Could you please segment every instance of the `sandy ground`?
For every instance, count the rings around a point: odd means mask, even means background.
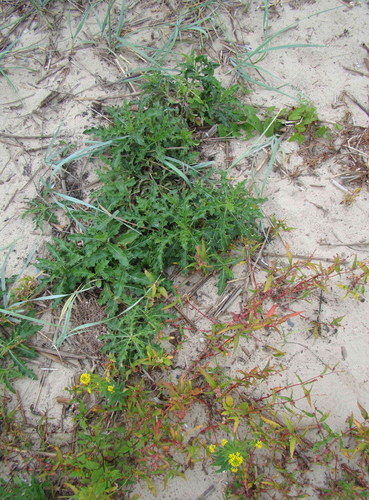
[[[267,266],[285,259],[287,242],[293,255],[300,258],[313,256],[314,262],[328,265],[337,255],[351,262],[356,254],[360,260],[368,260],[369,236],[368,213],[369,209],[368,176],[359,174],[369,165],[368,109],[369,65],[368,38],[369,2],[329,0],[269,1],[269,34],[291,26],[274,41],[274,45],[305,43],[321,45],[313,48],[282,49],[270,52],[259,65],[276,76],[263,75],[270,85],[285,85],[283,92],[311,100],[316,106],[320,119],[328,124],[340,123],[344,127],[334,140],[317,144],[309,140],[301,146],[283,141],[263,193],[267,200],[263,210],[268,217],[274,216],[295,229],[272,241],[265,250],[263,259]],[[16,245],[8,261],[7,275],[16,273],[34,247],[40,255],[52,229],[35,230],[30,219],[21,219],[26,199],[35,197],[41,180],[50,172],[45,160],[52,135],[59,129],[58,139],[81,145],[83,130],[101,121],[98,106],[117,103],[136,88],[118,82],[125,71],[138,62],[128,50],[120,60],[107,58],[99,43],[95,46],[76,43],[76,51],[70,55],[71,38],[67,28],[61,28],[56,40],[41,21],[33,21],[22,30],[22,47],[37,46],[18,56],[9,75],[16,89],[0,77],[1,115],[0,148],[0,247],[15,241]],[[274,359],[268,345],[285,352],[281,362],[286,369],[277,385],[294,384],[297,375],[306,380],[318,376],[325,367],[336,367],[334,373],[317,381],[312,392],[313,403],[324,412],[330,412],[330,426],[339,431],[350,414],[359,415],[357,402],[369,409],[369,309],[365,300],[343,299],[344,291],[332,288],[325,293],[321,303],[318,292],[303,308],[307,315],[315,315],[318,309],[322,320],[345,316],[339,329],[327,329],[317,337],[310,335],[301,321],[293,319],[281,329],[280,334],[259,334],[258,343],[247,343],[247,356],[226,361],[234,373],[241,368],[263,365]],[[67,418],[63,424],[62,407],[54,398],[65,395],[64,387],[71,384],[74,376],[91,368],[95,361],[93,353],[86,353],[81,342],[79,355],[66,366],[41,356],[33,366],[39,377],[39,381],[21,380],[15,383],[27,418],[31,423],[35,415],[46,411],[54,429],[56,442],[62,442],[71,425]],[[263,1],[252,1],[248,9],[240,2],[224,2],[228,7],[219,10],[219,19],[241,48],[254,48],[262,42]],[[194,498],[221,499],[227,478],[199,465],[186,473],[187,481],[174,479],[165,492],[157,479],[158,498],[184,500]],[[170,1],[158,7],[156,2],[147,2],[146,9],[132,1],[127,23],[141,21],[140,27],[145,26],[145,19],[162,19],[173,15],[171,11],[182,2]],[[192,296],[197,309],[214,318],[214,305],[217,301],[215,281],[210,280]],[[295,102],[286,96],[258,88],[246,99],[261,106],[291,106]],[[222,79],[230,81],[227,51],[222,40],[214,38],[207,48],[210,57],[222,62]],[[195,357],[204,339],[200,333],[189,337],[176,363],[178,367]],[[230,312],[239,312],[247,296],[247,285],[244,280],[235,298],[216,318],[227,321]],[[94,179],[91,165],[86,162],[75,171],[85,196]],[[212,324],[189,305],[185,311],[200,331],[207,331]],[[256,160],[257,185],[260,189],[267,170],[267,151]],[[250,160],[241,160],[231,172],[235,178],[251,177]],[[234,162],[246,149],[249,144],[234,140],[226,154]],[[93,19],[87,22],[81,37],[88,40],[97,30]],[[224,157],[223,146],[216,144],[212,146],[219,163]],[[361,189],[351,204],[345,203],[346,195],[354,192],[360,185]],[[148,500],[153,496],[142,485],[135,490]],[[246,280],[247,268],[236,269],[236,277]],[[201,423],[202,414],[196,414],[188,424]],[[150,29],[140,33],[143,42],[147,41]],[[309,481],[324,481],[317,472]],[[236,281],[227,288],[228,294],[238,286]],[[178,286],[185,290],[184,280],[179,279]],[[44,338],[39,338],[43,345],[51,348]],[[190,40],[185,40],[184,47],[190,47]],[[265,279],[265,273],[260,272],[259,279]]]

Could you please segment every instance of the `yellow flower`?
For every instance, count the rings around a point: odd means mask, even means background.
[[[239,472],[238,471],[238,468],[231,468],[231,471],[235,473]]]
[[[232,453],[228,455],[228,461],[233,468],[237,468],[238,467],[242,464],[244,460],[240,453],[238,452],[235,454]]]
[[[258,440],[260,441],[258,441],[255,443],[255,447],[261,449],[259,448],[263,448],[263,444],[262,441]]]
[[[212,444],[208,446],[208,449],[210,453],[214,453],[216,450],[216,445]]]
[[[89,387],[88,386],[87,391],[90,395],[92,393],[92,389]]]
[[[226,439],[222,439],[221,444],[222,448],[223,447],[228,443],[228,440]]]
[[[82,373],[80,377],[80,382],[85,385],[88,385],[90,383],[91,379],[91,375],[87,373]]]
[[[114,386],[110,385],[107,387],[108,392],[109,391],[110,392],[114,392]]]

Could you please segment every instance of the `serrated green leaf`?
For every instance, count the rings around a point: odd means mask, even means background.
[[[110,243],[106,245],[110,252],[113,257],[118,260],[121,265],[125,268],[129,267],[129,261],[127,257],[127,252],[119,247]]]

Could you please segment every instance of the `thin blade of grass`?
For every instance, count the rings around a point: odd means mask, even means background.
[[[145,62],[149,62],[155,69],[159,69],[161,68],[159,63],[140,48],[143,46],[136,45],[123,38],[119,37],[116,38],[121,42],[117,45],[117,48],[121,48],[123,47],[127,48],[133,52],[137,53]],[[143,47],[147,48],[146,46]]]
[[[280,109],[276,114],[273,119],[268,125],[261,135],[257,139],[254,144],[253,144],[243,153],[235,160],[233,162],[229,167],[230,169],[237,165],[241,161],[245,158],[257,154],[261,150],[267,147],[272,145],[274,140],[278,139],[273,136],[269,137],[264,143],[261,142],[265,137],[268,131],[272,126],[276,120],[277,120],[282,109]]]
[[[325,47],[324,45],[316,44],[288,44],[270,47],[270,43],[285,32],[298,26],[297,22],[279,30],[274,34],[264,38],[264,41],[259,46],[243,55],[239,55],[235,58],[230,58],[230,62],[234,68],[240,75],[243,78],[251,84],[257,85],[269,90],[279,93],[295,100],[299,100],[296,97],[281,91],[280,91],[278,87],[274,87],[261,81],[254,79],[245,71],[245,67],[249,69],[253,69],[267,73],[269,72],[255,65],[259,62],[264,59],[267,53],[274,50],[281,50],[299,48]],[[258,57],[258,61],[253,61],[254,57]]]
[[[181,40],[181,33],[188,31],[196,31],[202,33],[207,39],[208,35],[205,29],[201,27],[201,24],[207,20],[209,16],[203,19],[199,20],[187,25],[182,24],[184,17],[183,15],[179,15],[175,23],[169,24],[169,27],[174,27],[174,30],[162,48],[157,52],[156,57],[158,60],[160,56],[165,56],[169,54],[172,50],[178,40]]]
[[[78,35],[82,29],[94,6],[92,5],[84,12],[80,21],[77,25],[76,29],[74,33],[72,31],[70,10],[69,13],[68,20],[71,37],[74,41],[78,36]]]
[[[87,208],[98,211],[114,219],[118,220],[124,224],[129,229],[134,231],[139,234],[143,234],[142,233],[130,225],[125,222],[120,218],[116,217],[116,213],[111,214],[109,215],[106,211],[101,209],[101,208],[84,201],[64,194],[63,193],[53,192],[53,195],[59,196],[61,198],[71,202],[77,204],[84,206]],[[64,205],[60,205],[64,208],[65,209]]]
[[[2,250],[9,248],[9,249],[5,256],[4,261],[1,268],[1,289],[4,294],[3,299],[4,308],[8,306],[8,297],[6,293],[5,295],[6,289],[6,276],[5,276],[7,264],[11,253],[14,249],[18,240],[16,240],[6,247],[5,246]]]
[[[263,37],[264,41],[267,37],[267,34],[269,26],[269,0],[264,0],[264,7],[263,26]]]
[[[69,155],[65,158],[56,163],[52,163],[53,158],[61,152],[64,148],[59,150],[52,154],[47,158],[47,164],[53,167],[53,171],[50,177],[51,180],[63,166],[68,163],[79,160],[88,156],[93,153],[100,152],[108,148],[110,145],[119,140],[124,139],[129,136],[124,136],[115,139],[103,142],[97,141],[86,141],[87,143],[92,142],[92,145],[88,146]]]
[[[121,5],[119,17],[116,30],[115,33],[116,37],[119,36],[122,30],[126,15],[127,10],[126,12],[125,0],[122,0]]]
[[[67,205],[62,203],[56,199],[55,200],[55,196],[53,196],[54,203],[58,206],[63,210],[68,213],[68,215],[74,222],[79,229],[80,231],[85,232],[86,229],[84,225],[74,216],[73,211]]]
[[[245,152],[244,152],[235,160],[233,162],[230,166],[229,169],[233,168],[233,167],[239,163],[244,159],[248,157],[253,156],[265,148],[271,145],[273,140],[273,137],[269,137],[266,141],[262,142],[261,143],[260,138],[253,144],[247,148]]]
[[[268,180],[274,164],[276,157],[278,151],[280,146],[281,141],[280,139],[273,136],[270,145],[271,152],[266,171],[261,187],[259,192],[256,182],[255,185],[254,183],[257,196],[262,197]]]
[[[54,333],[53,343],[56,348],[59,348],[65,340],[65,336],[67,333],[70,323],[73,306],[79,294],[80,294],[94,287],[90,287],[86,288],[78,289],[69,296],[64,305],[60,314],[58,325]]]
[[[14,303],[12,303],[12,308],[17,308],[23,305],[35,302],[39,302],[51,300],[55,300],[69,296],[71,294],[58,294],[56,295],[51,295],[38,297],[33,299],[29,299],[22,301]]]
[[[132,309],[138,305],[146,296],[150,291],[149,289],[148,291],[133,304],[128,307],[123,311],[114,317],[103,320],[97,322],[89,323],[84,324],[72,329],[69,333],[65,338],[65,339],[70,337],[85,329],[95,326],[108,323],[108,322],[121,316],[125,314]]]
[[[164,157],[171,162],[179,164],[181,167],[186,169],[187,170],[192,170],[196,171],[200,169],[205,168],[209,166],[214,165],[215,161],[202,162],[195,165],[191,165],[184,162],[180,160],[170,157]]]
[[[53,136],[50,141],[44,156],[44,160],[46,164],[46,165],[50,165],[51,161],[56,155],[58,153],[52,153],[57,137],[59,134],[61,128],[61,124],[59,126],[53,135]]]
[[[171,170],[184,180],[188,185],[188,186],[192,186],[187,176],[179,169],[173,164],[173,158],[169,157],[165,156],[167,157],[160,158],[160,162],[165,166]]]
[[[6,315],[4,316],[8,317],[25,320],[30,322],[33,323],[44,326],[52,326],[52,327],[56,326],[55,324],[45,321],[29,316],[24,315],[11,310],[12,309],[6,309],[0,308],[0,313]]]
[[[275,87],[253,78],[239,66],[235,65],[235,69],[240,75],[240,76],[251,84],[254,84],[271,91],[278,93],[294,100],[295,101],[299,101],[299,98],[288,93],[280,90],[282,88],[288,85],[289,84],[284,84],[279,87]],[[231,59],[230,60],[231,64],[234,65]],[[247,66],[251,68],[253,67],[251,66]]]
[[[288,45],[284,45],[269,47],[262,49],[258,52],[263,53],[265,53],[270,51],[287,49],[296,48],[311,48],[316,47],[323,48],[326,46],[319,44],[286,44]]]

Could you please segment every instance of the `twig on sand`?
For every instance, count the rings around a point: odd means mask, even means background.
[[[369,77],[369,73],[364,72],[357,70],[356,69],[343,66],[343,70],[344,68],[345,70],[356,74],[360,74],[358,75]]]
[[[197,330],[197,328],[194,322],[182,311],[179,307],[175,305],[174,307],[175,309],[190,326],[195,330]]]
[[[48,139],[52,138],[56,135],[55,134],[49,135],[43,135],[45,134],[37,135],[26,135],[8,134],[0,132],[0,137],[8,138],[13,139],[33,140],[38,139]],[[63,135],[59,135],[59,137],[64,137]]]
[[[323,257],[309,256],[304,255],[300,254],[295,254],[291,256],[294,258],[306,260],[314,260],[319,261],[330,262],[334,263],[335,259]],[[288,258],[285,254],[273,252],[264,252],[263,254],[264,256],[275,257],[279,257],[284,258],[282,257]]]
[[[83,359],[87,358],[92,359],[98,359],[98,357],[94,356],[89,356],[83,353],[77,354],[79,353],[70,353],[72,352],[58,350],[58,354],[61,356],[69,358],[78,359]],[[34,346],[32,344],[32,348],[33,348],[39,352],[43,353],[54,354],[55,356],[55,350]]]
[[[353,102],[364,112],[369,116],[369,110],[356,99],[356,98],[346,91],[343,91],[344,96],[345,95]]]
[[[214,490],[216,489],[214,485],[212,485],[206,489],[200,496],[195,499],[198,500],[205,500],[216,491]]]
[[[16,397],[17,397],[20,410],[22,418],[24,424],[27,425],[27,421],[24,409],[21,398],[20,394],[18,390],[16,390]]]
[[[210,308],[206,310],[206,314],[211,315],[215,317],[219,316],[222,313],[233,303],[242,292],[245,289],[242,285],[228,292],[222,296],[216,304],[211,306]],[[243,278],[246,279],[248,278]]]

